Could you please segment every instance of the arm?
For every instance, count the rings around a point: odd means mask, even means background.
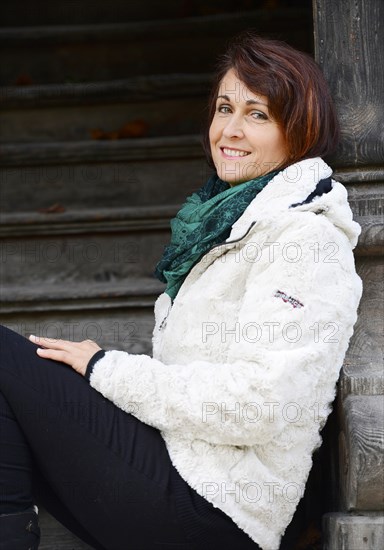
[[[301,411],[303,423],[306,415],[320,415],[320,424],[327,418],[334,395],[335,385],[356,317],[356,311],[361,292],[361,283],[354,271],[352,254],[346,243],[327,222],[321,222],[312,236],[313,242],[329,242],[338,240],[339,253],[336,262],[327,262],[329,251],[323,248],[316,257],[310,247],[305,248],[299,261],[289,262],[281,258],[269,264],[267,269],[260,271],[259,264],[255,263],[250,270],[245,292],[238,318],[239,327],[260,326],[263,330],[259,340],[255,341],[251,330],[229,349],[228,362],[222,364],[196,360],[188,364],[165,364],[146,355],[134,355],[120,351],[109,351],[94,366],[90,379],[91,385],[122,409],[133,414],[142,421],[164,431],[190,432],[200,438],[216,444],[253,445],[279,436],[286,423],[290,422],[295,411]],[[277,289],[299,300],[304,307],[296,307],[275,294]],[[297,235],[291,233],[286,243],[299,239],[303,228],[299,226]]]

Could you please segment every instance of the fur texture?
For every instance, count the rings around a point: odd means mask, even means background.
[[[155,328],[153,334],[153,357],[111,350],[95,364],[90,384],[118,406],[161,431],[175,467],[191,487],[228,515],[264,550],[276,550],[301,498],[312,463],[312,453],[321,444],[320,431],[330,413],[338,377],[353,329],[362,289],[361,280],[356,274],[352,250],[356,244],[361,227],[353,221],[344,186],[333,180],[331,191],[304,205],[290,208],[292,204],[303,201],[314,189],[318,181],[331,175],[331,170],[319,157],[298,162],[276,176],[257,196],[234,225],[226,243],[213,248],[192,268],[172,305],[168,295],[161,294],[155,304]]]

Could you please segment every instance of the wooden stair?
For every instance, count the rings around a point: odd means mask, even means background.
[[[217,54],[222,52],[229,37],[246,28],[253,27],[262,33],[289,40],[303,49],[312,52],[311,11],[297,5],[275,9],[255,9],[252,2],[213,2],[173,0],[167,2],[114,0],[107,5],[99,0],[74,0],[60,4],[39,0],[28,6],[21,0],[16,0],[1,7],[0,48],[0,209],[1,305],[0,322],[27,336],[31,333],[77,340],[92,338],[108,349],[122,349],[136,353],[151,353],[154,301],[165,286],[153,277],[153,270],[169,237],[169,223],[188,194],[198,189],[210,174],[205,161],[200,137],[212,72]],[[41,509],[42,550],[79,550],[89,548]],[[293,36],[289,26],[296,26]]]
[[[1,303],[0,322],[25,335],[32,333],[78,340],[93,338],[105,347],[150,354],[154,299],[165,287],[153,277],[153,270],[169,237],[169,222],[186,196],[201,186],[209,175],[201,145],[200,133],[212,71],[217,54],[222,52],[230,36],[250,27],[262,34],[282,39],[313,54],[311,4],[297,1],[256,3],[245,0],[128,1],[73,0],[59,4],[46,0],[26,4],[24,0],[14,0],[0,7],[0,213]],[[379,342],[382,337],[383,215],[382,204],[384,175],[383,152],[376,145],[380,133],[374,113],[382,111],[383,89],[373,101],[366,101],[367,124],[360,128],[361,98],[367,95],[347,76],[367,54],[354,57],[352,70],[346,47],[349,29],[367,12],[360,0],[352,4],[341,0],[320,0],[314,3],[316,54],[334,88],[344,126],[343,144],[333,164],[337,167],[336,177],[346,184],[354,216],[363,228],[356,253],[358,269],[365,285],[360,314],[341,375],[338,402],[338,439],[329,441],[334,465],[340,464],[340,473],[331,470],[327,484],[334,484],[335,512],[324,519],[325,550],[377,550],[383,546],[383,494],[380,490],[382,466],[382,352]],[[42,510],[42,550],[80,550],[88,548]],[[383,12],[372,11],[370,32],[374,32]],[[380,82],[380,77],[359,79],[370,84],[370,90]],[[372,37],[370,49],[379,48]],[[352,141],[361,137],[362,147]]]

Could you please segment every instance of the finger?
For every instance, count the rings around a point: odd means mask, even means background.
[[[66,352],[62,350],[45,349],[39,348],[36,351],[39,356],[46,359],[49,359],[64,363],[70,365],[71,363],[70,355]]]
[[[69,350],[75,343],[64,340],[48,338],[39,337],[32,335],[30,335],[29,339],[38,345],[43,346],[47,348],[61,350]]]

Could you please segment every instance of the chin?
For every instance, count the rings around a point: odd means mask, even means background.
[[[229,183],[230,185],[234,185],[238,184],[243,183],[252,179],[257,176],[250,175],[252,176],[242,176],[239,170],[234,170],[233,168],[229,168],[226,170],[220,169],[218,170],[216,169],[218,177],[223,181]]]
[[[247,182],[258,177],[263,174],[258,173],[256,174],[251,174],[246,176],[241,177],[241,175],[235,175],[233,174],[228,177],[228,173],[220,171],[217,172],[219,178],[223,181],[226,182],[232,186]]]

